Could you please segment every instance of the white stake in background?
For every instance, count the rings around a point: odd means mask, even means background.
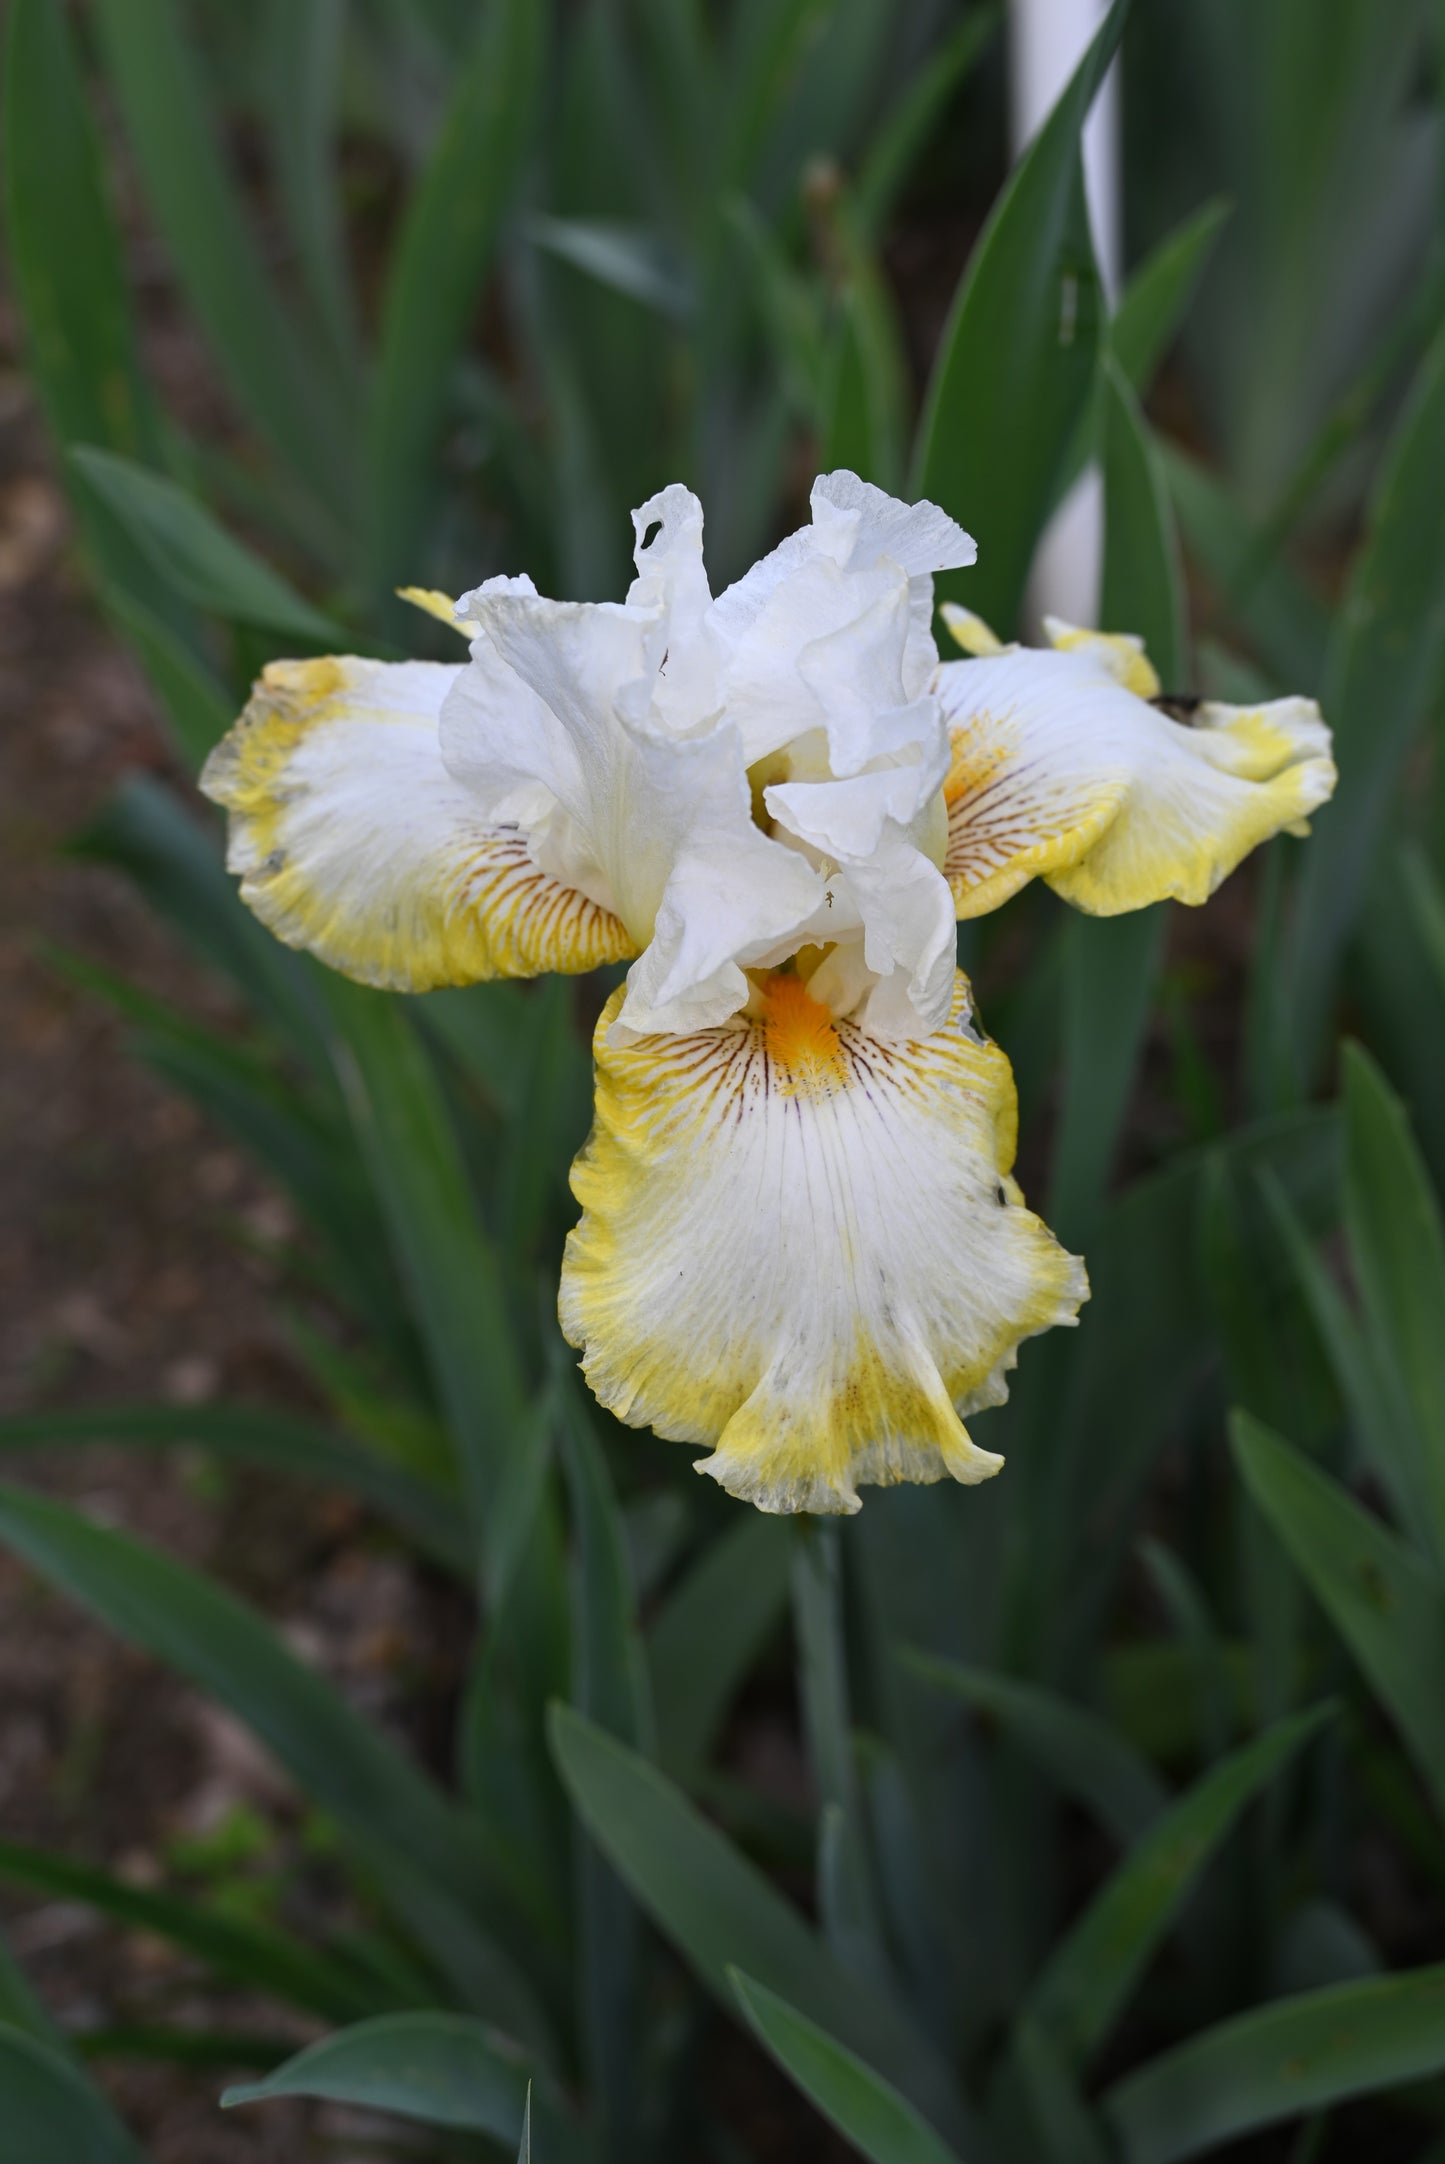
[[[1009,0],[1010,133],[1015,159],[1044,122],[1104,17],[1106,0]],[[1089,627],[1097,624],[1103,560],[1104,512],[1102,477],[1096,466],[1089,467],[1059,507],[1040,540],[1030,577],[1026,613],[1032,630],[1046,612]],[[1090,224],[1106,300],[1112,308],[1119,289],[1122,264],[1119,79],[1117,60],[1109,69],[1083,132],[1082,153]]]

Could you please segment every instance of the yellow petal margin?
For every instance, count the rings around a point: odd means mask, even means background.
[[[584,1215],[566,1245],[559,1315],[595,1393],[619,1418],[676,1440],[714,1446],[697,1468],[766,1511],[855,1512],[860,1483],[985,1479],[1003,1461],[973,1444],[958,1415],[1002,1402],[1021,1340],[1075,1316],[1088,1290],[1085,1271],[1026,1207],[1011,1174],[1017,1106],[1007,1058],[970,1031],[968,982],[958,975],[949,1025],[923,1041],[882,1040],[828,1016],[793,976],[765,983],[758,1013],[692,1036],[649,1036],[623,1048],[608,1041],[622,994],[611,999],[596,1030],[597,1120],[571,1176]]]
[[[1067,901],[1090,914],[1113,915],[1169,899],[1200,905],[1254,848],[1281,830],[1298,833],[1336,784],[1329,732],[1313,702],[1294,697],[1246,709],[1206,701],[1170,706],[1141,694],[1158,681],[1136,641],[1055,627],[1054,650],[1012,649],[939,668],[936,685],[950,730],[952,761],[944,786],[949,831],[943,868],[961,919],[993,910],[1034,877],[1042,877]]]
[[[636,953],[617,917],[538,868],[518,827],[490,824],[442,763],[437,728],[441,705],[459,669],[428,662],[387,663],[342,656],[268,666],[243,716],[210,756],[201,778],[202,789],[229,812],[228,866],[241,876],[241,896],[275,935],[364,983],[413,993],[495,977],[585,971]]]

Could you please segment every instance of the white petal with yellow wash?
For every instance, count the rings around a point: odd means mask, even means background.
[[[948,838],[944,867],[961,918],[993,910],[1036,875],[1089,914],[1111,915],[1166,899],[1201,904],[1252,849],[1279,831],[1307,832],[1307,815],[1330,797],[1336,780],[1328,730],[1312,700],[1288,698],[1250,708],[1204,701],[1170,711],[1139,640],[1087,632],[1050,620],[1051,651],[1002,646],[975,617],[945,609],[954,636],[977,657],[940,666],[936,682],[950,729],[952,760],[947,780]]]
[[[713,1450],[697,1467],[766,1511],[854,1512],[859,1484],[987,1478],[1003,1461],[973,1445],[958,1416],[1002,1401],[1021,1340],[1073,1319],[1088,1289],[1082,1264],[1061,1249],[1010,1178],[1017,1110],[1008,1060],[970,1028],[967,980],[958,975],[945,1027],[917,1042],[881,1038],[848,1020],[836,1024],[795,973],[764,979],[751,1012],[708,1031],[616,1044],[605,1012],[596,1032],[597,1122],[571,1177],[584,1215],[567,1242],[559,1313],[597,1395],[622,1419]]]
[[[586,970],[636,953],[624,926],[592,897],[540,870],[517,827],[492,821],[443,765],[437,731],[443,700],[462,670],[428,662],[389,664],[353,657],[273,664],[265,670],[244,715],[208,759],[200,785],[230,812],[228,858],[247,904],[276,935],[366,983],[413,992],[495,976]]]

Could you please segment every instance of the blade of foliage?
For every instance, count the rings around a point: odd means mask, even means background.
[[[10,9],[5,59],[3,148],[7,253],[10,282],[22,323],[30,372],[57,451],[76,439],[100,443],[127,455],[155,458],[160,436],[137,357],[121,239],[110,213],[100,157],[65,11],[46,0],[18,0]],[[213,716],[205,710],[204,672],[184,610],[109,509],[63,468],[104,605],[153,677],[184,751],[194,760],[206,749]]]
[[[74,847],[124,871],[166,922],[207,962],[221,969],[298,1054],[329,1077],[330,1063],[318,1024],[307,968],[261,926],[242,903],[224,868],[214,837],[167,788],[147,775],[135,774],[126,780],[82,833]]]
[[[1410,1109],[1415,1134],[1439,1194],[1445,1194],[1445,1094],[1437,1086],[1445,1067],[1445,898],[1421,846],[1399,831],[1409,816],[1402,801],[1402,817],[1389,848],[1379,852],[1352,935],[1349,974],[1351,1002],[1358,1005],[1358,1033]],[[1437,817],[1436,832],[1445,832]]]
[[[1131,1543],[1138,1497],[1161,1441],[1208,1373],[1216,1350],[1199,1272],[1196,1232],[1201,1188],[1210,1152],[1190,1153],[1132,1187],[1103,1218],[1089,1256],[1094,1288],[1087,1331],[1078,1333],[1078,1367],[1068,1383],[1076,1435],[1100,1439],[1095,1449],[1068,1448],[1049,1466],[1050,1483],[1060,1491],[1058,1524],[1067,1543],[1059,1563],[1073,1596],[1051,1581],[1047,1620],[1059,1650],[1075,1644],[1086,1617],[1096,1626],[1102,1602]],[[1274,1170],[1309,1223],[1318,1224],[1333,1213],[1338,1189],[1338,1125],[1331,1110],[1315,1109],[1267,1120],[1239,1131],[1226,1147],[1236,1177],[1246,1181],[1263,1165]],[[1269,1303],[1290,1280],[1284,1257],[1257,1257],[1257,1298]],[[1017,1567],[1021,1579],[1044,1568],[1036,1542],[1021,1541]]]
[[[1440,324],[1445,305],[1445,255],[1441,253],[1432,272],[1421,280],[1386,328],[1361,371],[1328,414],[1258,532],[1255,550],[1239,567],[1231,601],[1248,588],[1259,569],[1280,552],[1318,490],[1341,458],[1359,439],[1385,396],[1398,381],[1402,364],[1415,362]]]
[[[878,0],[832,0],[817,23],[821,33],[804,42],[786,95],[779,99],[756,160],[753,191],[764,207],[784,208],[804,183],[809,161],[820,156],[851,168],[865,135],[866,119],[878,100],[878,85],[886,78],[898,35],[896,15]],[[776,12],[765,6],[753,8],[754,14]]]
[[[128,1884],[102,1869],[8,1841],[0,1841],[0,1875],[19,1885],[94,1908],[127,1927],[159,1937],[199,1957],[212,1970],[267,1995],[332,2020],[353,2019],[376,2008],[377,1994],[346,1966],[276,1929],[233,1917],[172,1894]]]
[[[341,513],[354,470],[340,416],[268,274],[221,149],[223,138],[174,0],[97,0],[95,12],[131,145],[144,179],[149,201],[192,305],[205,330],[218,367],[240,404],[266,435],[282,462],[303,477],[319,502]]]
[[[1250,1492],[1396,1722],[1440,1808],[1445,1805],[1445,1583],[1391,1532],[1279,1437],[1245,1415],[1236,1415],[1232,1427],[1233,1450]]]
[[[836,1525],[803,1520],[794,1539],[793,1606],[797,1685],[808,1757],[821,1810],[819,1845],[819,1908],[825,1936],[837,1957],[853,1972],[890,1989],[891,1977],[879,1916],[854,1746],[843,1605],[842,1560]]]
[[[587,1412],[570,1380],[563,1401],[564,1458],[578,1547],[573,1603],[573,1700],[579,1710],[610,1733],[645,1751],[651,1750],[653,1723],[624,1527],[607,1466]],[[593,1844],[584,1838],[578,1856],[582,1943],[578,1981],[587,2061],[609,2152],[624,2157],[637,2147],[637,2099],[632,2071],[637,2062],[638,1919],[631,1895]]]
[[[1275,684],[1293,692],[1312,693],[1319,689],[1330,632],[1330,615],[1322,602],[1281,559],[1262,567],[1231,612]],[[1217,595],[1231,592],[1240,566],[1255,548],[1255,531],[1222,484],[1175,446],[1161,447],[1160,455],[1174,506],[1187,545]]]
[[[1109,920],[1073,915],[1060,934],[1064,947],[1064,1080],[1051,1176],[1049,1215],[1067,1241],[1087,1245],[1106,1190],[1133,1092],[1167,928],[1167,911],[1158,907]],[[1183,660],[1181,579],[1173,523],[1150,439],[1132,391],[1113,358],[1105,356],[1101,385],[1106,534],[1100,620],[1109,628],[1141,634],[1164,684],[1178,684]]]
[[[306,1421],[266,1406],[232,1402],[192,1406],[134,1403],[16,1416],[0,1421],[0,1451],[101,1442],[147,1448],[199,1447],[221,1456],[262,1465],[354,1494],[404,1529],[434,1555],[458,1571],[467,1570],[470,1548],[453,1508],[431,1483]]]
[[[27,2164],[147,2164],[144,2156],[115,2117],[108,2103],[60,2052],[15,2029],[0,2024],[0,2118],[11,2155]]]
[[[1279,1222],[1274,1213],[1275,1200],[1291,1217],[1307,1250],[1309,1241],[1273,1170],[1267,1166],[1243,1177],[1222,1146],[1206,1168],[1197,1226],[1200,1269],[1224,1348],[1224,1381],[1231,1401],[1269,1423],[1293,1422],[1310,1446],[1322,1440],[1338,1426],[1339,1398],[1320,1353],[1317,1333],[1296,1262],[1294,1287],[1285,1279],[1271,1297],[1259,1298],[1260,1257],[1268,1257],[1267,1274],[1273,1286],[1280,1256]],[[1276,1560],[1271,1552],[1266,1568],[1278,1580]]]
[[[1409,1414],[1401,1444],[1414,1455],[1411,1486],[1424,1511],[1410,1529],[1438,1564],[1445,1563],[1445,1232],[1427,1166],[1415,1142],[1406,1110],[1365,1050],[1351,1044],[1344,1056],[1345,1157],[1345,1211],[1352,1263],[1376,1357],[1402,1391]]]
[[[515,1881],[511,1858],[490,1857],[484,1836],[392,1743],[354,1712],[324,1679],[300,1663],[253,1611],[211,1581],[119,1532],[101,1527],[57,1504],[8,1486],[0,1489],[0,1539],[51,1583],[88,1607],[119,1634],[171,1666],[230,1709],[278,1759],[301,1789],[381,1864],[387,1892],[400,1900],[412,1889],[434,1923],[445,1913],[458,1949],[471,1955],[474,1974],[519,2021],[530,2017],[505,1962],[469,1917],[495,1904],[495,1888]]]
[[[1273,990],[1278,1072],[1292,1073],[1301,1086],[1312,1077],[1321,1056],[1336,969],[1410,749],[1439,694],[1445,669],[1445,497],[1434,482],[1445,465],[1445,333],[1442,329],[1424,362],[1394,436],[1371,508],[1367,542],[1354,568],[1330,652],[1322,703],[1335,735],[1341,781],[1301,867],[1291,928]]]
[[[1166,689],[1182,684],[1185,665],[1182,576],[1173,513],[1158,456],[1135,395],[1116,358],[1107,354],[1102,367],[1103,454],[1106,512],[1106,542],[1100,613],[1104,626],[1140,635]]]
[[[791,1557],[786,1528],[762,1514],[748,1513],[704,1545],[698,1558],[658,1610],[647,1635],[662,1764],[681,1777],[707,1759],[735,1695],[757,1655],[777,1627],[787,1602]]]
[[[4,170],[7,251],[11,282],[22,319],[32,377],[55,442],[90,439],[133,454],[153,455],[158,434],[137,360],[122,247],[107,201],[100,157],[66,15],[47,0],[15,0],[10,11],[5,55]],[[99,504],[83,501],[80,506],[90,555],[112,591],[144,590],[153,582],[124,533]]]
[[[563,1452],[578,1542],[578,1579],[574,1641],[574,1702],[587,1717],[637,1749],[650,1752],[654,1722],[624,1525],[609,1472],[589,1415],[569,1378],[563,1401]]]
[[[321,1244],[331,1291],[351,1304],[380,1340],[407,1355],[410,1348],[398,1345],[397,1289],[386,1260],[384,1236],[368,1189],[360,1178],[343,1121],[296,1090],[256,1048],[190,1023],[183,1014],[84,958],[61,952],[50,957],[66,977],[108,1000],[136,1029],[132,1047],[172,1088],[191,1098],[210,1119],[227,1131],[279,1182]]]
[[[1445,2065],[1445,1966],[1334,1987],[1265,2005],[1204,2032],[1113,2086],[1102,2107],[1122,2146],[1126,2164],[1171,2164],[1213,2149],[1243,2134],[1354,2097],[1438,2074]]]
[[[137,362],[123,253],[108,207],[99,155],[66,16],[46,0],[16,0],[10,11],[5,66],[5,186],[10,273],[25,322],[29,357],[53,434],[61,442],[86,437],[138,452],[155,449],[156,432]]]
[[[463,1790],[475,1810],[509,1847],[529,1876],[528,1899],[538,1924],[525,1951],[533,1974],[552,1964],[549,1985],[559,2001],[574,1992],[573,1887],[570,1880],[574,1833],[548,1752],[544,1712],[551,1700],[571,1690],[570,1589],[559,1501],[553,1476],[554,1434],[559,1419],[554,1392],[545,1392],[524,1425],[523,1449],[504,1484],[483,1536],[483,1577],[487,1615],[468,1662],[455,1746]]]
[[[263,49],[268,97],[269,140],[278,190],[318,322],[330,345],[338,379],[344,390],[353,393],[360,342],[346,259],[335,137],[347,0],[312,0],[298,8],[288,0],[270,0],[265,19]]]
[[[1078,2071],[1106,2039],[1148,1963],[1208,1863],[1245,1807],[1332,1714],[1328,1706],[1314,1708],[1267,1731],[1214,1766],[1148,1828],[1054,1951],[1031,1990],[1024,2011],[1053,2040],[1068,2067]]]
[[[527,221],[527,238],[614,292],[619,293],[673,322],[685,322],[693,312],[694,299],[685,275],[648,226],[631,226],[604,219],[563,219],[538,215]]]
[[[71,2048],[34,1992],[4,1938],[0,1935],[0,2029],[18,2031],[65,2057]]]
[[[140,660],[165,709],[181,751],[190,767],[196,771],[235,717],[235,702],[221,679],[160,616],[128,592],[109,584],[101,595],[107,613]]]
[[[510,1049],[522,1072],[521,1100],[527,1111],[514,1125],[498,1176],[497,1209],[500,1236],[517,1267],[534,1257],[544,1234],[550,1206],[560,1206],[566,1197],[565,1170],[586,1138],[591,1116],[590,1060],[577,1025],[572,981],[559,975],[543,982],[530,993],[521,1012],[518,1040]]]
[[[910,1651],[903,1656],[909,1669],[929,1683],[959,1698],[998,1723],[1011,1740],[1027,1752],[1065,1793],[1084,1805],[1123,1844],[1133,1843],[1158,1820],[1165,1806],[1165,1792],[1148,1763],[1105,1722],[1039,1687],[998,1674]]]
[[[961,83],[998,29],[999,10],[991,6],[974,7],[928,57],[873,133],[859,170],[853,198],[862,234],[878,242],[897,198],[908,182],[917,161]]]
[[[70,456],[86,486],[94,490],[125,527],[162,577],[181,597],[210,612],[233,621],[253,624],[311,643],[346,644],[347,634],[298,596],[270,566],[230,536],[195,499],[175,483],[122,456],[91,446],[74,447]]]
[[[734,196],[724,206],[724,213],[758,317],[772,348],[772,363],[792,414],[804,425],[815,426],[824,400],[828,360],[823,301],[816,286],[799,272],[775,230],[748,200]]]
[[[1160,906],[1109,919],[1072,915],[1059,933],[1064,946],[1064,1027],[1062,1104],[1049,1187],[1048,1218],[1065,1241],[1077,1247],[1090,1242],[1105,1196],[1134,1089],[1169,920],[1166,909]]]
[[[1216,197],[1205,203],[1165,237],[1135,270],[1125,286],[1110,327],[1110,348],[1121,372],[1137,393],[1145,390],[1174,338],[1192,300],[1220,231],[1234,209],[1228,198]]]
[[[519,2144],[517,2164],[531,2164],[532,2152],[531,2132],[532,2122],[532,2086],[529,2080],[524,2105],[522,2130]]]
[[[1164,238],[1128,279],[1108,328],[1108,353],[1129,391],[1142,398],[1187,312],[1214,243],[1231,206],[1220,197],[1204,205]],[[1074,485],[1095,452],[1101,417],[1092,405],[1081,417],[1055,494],[1060,501]],[[1124,619],[1104,608],[1100,620],[1110,628],[1120,628]],[[1181,681],[1172,669],[1165,677],[1166,684]],[[1127,587],[1121,599],[1132,602]]]
[[[529,995],[521,985],[500,981],[462,989],[450,989],[415,997],[409,1010],[420,1016],[426,1029],[451,1053],[474,1084],[507,1120],[516,1121],[526,1105],[531,1077],[527,1028]]]
[[[1410,907],[1418,925],[1422,942],[1430,957],[1441,997],[1445,1001],[1445,889],[1422,851],[1416,846],[1405,850],[1403,867]]]
[[[733,1991],[753,2032],[803,2094],[871,2164],[958,2164],[957,2158],[903,2096],[854,2053],[780,1997],[734,1966],[728,1972]]]
[[[850,469],[890,492],[902,488],[908,405],[908,375],[897,305],[849,201],[840,198],[832,210],[832,233],[842,264],[843,276],[823,387],[821,470]]]
[[[1181,1556],[1166,1543],[1146,1534],[1138,1543],[1139,1560],[1172,1630],[1182,1646],[1191,1675],[1189,1695],[1198,1710],[1198,1738],[1205,1761],[1220,1759],[1233,1738],[1233,1692],[1225,1645],[1204,1590]]]
[[[327,984],[328,1003],[337,1025],[336,1059],[356,1133],[386,1220],[458,1451],[460,1469],[479,1528],[518,1443],[527,1390],[496,1253],[479,1218],[444,1097],[420,1039],[398,1002],[333,977]]]
[[[1112,2164],[1113,2151],[1098,2123],[1089,2113],[1070,2067],[1050,2034],[1026,2012],[1018,2021],[1013,2036],[1013,2067],[1017,2074],[1017,2087],[996,2106],[997,2120],[1014,2134],[1010,2149],[1038,2160],[1038,2164]]]
[[[1261,1179],[1281,1240],[1293,1263],[1318,1337],[1358,1437],[1371,1457],[1397,1513],[1405,1520],[1425,1521],[1425,1500],[1418,1481],[1418,1449],[1412,1434],[1413,1422],[1398,1373],[1379,1357],[1379,1350],[1365,1334],[1325,1261],[1315,1252],[1292,1206],[1267,1174]]]
[[[987,540],[964,581],[944,580],[944,595],[964,598],[1004,636],[1012,635],[1034,547],[1090,394],[1100,330],[1101,300],[1084,207],[1078,148],[1083,122],[1122,32],[1128,0],[1116,0],[1045,126],[1017,165],[970,259],[938,349],[914,453],[911,493],[934,498]]]
[[[1150,1639],[1114,1645],[1101,1658],[1101,1694],[1110,1722],[1137,1750],[1152,1760],[1180,1761],[1196,1749],[1204,1718],[1198,1666],[1190,1650],[1176,1640]],[[1233,1639],[1223,1647],[1223,1662],[1229,1685],[1230,1718],[1237,1725],[1248,1721],[1257,1679],[1251,1667],[1250,1649]]]
[[[921,2035],[884,2001],[840,1966],[801,1917],[715,1828],[702,1819],[673,1785],[641,1758],[569,1709],[553,1707],[550,1724],[554,1754],[565,1784],[583,1820],[643,1906],[724,2006],[733,2003],[727,1970],[735,1965],[762,1979],[887,2076],[946,2132],[958,2126],[961,2110],[951,2079]]]
[[[700,0],[638,0],[632,14],[646,74],[647,103],[662,142],[673,195],[683,222],[690,225],[703,213],[702,192],[715,170],[715,145],[718,108],[711,43]]]
[[[836,12],[830,0],[776,0],[764,7],[745,0],[733,13],[727,58],[728,74],[717,163],[723,187],[744,186],[757,161],[763,141],[791,87],[806,48],[819,33],[828,14]]]
[[[322,1249],[322,1263],[334,1296],[347,1302],[382,1344],[408,1358],[410,1347],[403,1343],[396,1282],[388,1266],[384,1238],[372,1196],[360,1176],[344,1129],[294,1090],[274,1069],[231,1041],[162,1016],[145,1020],[132,1040],[135,1051],[171,1088],[190,1098],[220,1129],[230,1132],[289,1196]]]
[[[455,1506],[459,1489],[453,1450],[444,1425],[426,1394],[424,1374],[416,1373],[415,1346],[401,1316],[395,1342],[344,1345],[292,1304],[284,1316],[289,1345],[327,1407],[331,1423],[350,1443],[389,1465],[399,1465],[433,1494],[439,1490],[453,1516],[453,1553],[471,1555]]]
[[[429,2124],[471,2129],[510,2143],[518,2140],[523,2122],[530,2076],[527,2065],[493,2030],[468,2017],[431,2010],[379,2016],[311,2044],[261,2081],[229,2087],[220,2099],[224,2108],[286,2096],[321,2099],[392,2113]]]
[[[289,2056],[295,2037],[246,2030],[169,2026],[157,2023],[118,2023],[87,2030],[76,2040],[86,2063],[118,2060],[158,2061],[178,2068],[236,2070],[239,2066],[268,2070]]]
[[[451,374],[476,310],[503,217],[531,138],[549,32],[550,8],[541,0],[502,0],[482,13],[470,50],[463,56],[434,147],[410,201],[391,256],[380,325],[376,370],[367,428],[369,570],[381,590],[427,571],[428,565],[410,561],[417,550],[436,447],[444,427]]]

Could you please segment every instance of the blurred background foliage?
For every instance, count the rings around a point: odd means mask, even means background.
[[[251,1402],[35,1411],[0,1428],[6,1451],[55,1452],[91,1437],[281,1467],[356,1495],[418,1570],[454,1581],[474,1632],[445,1750],[407,1752],[219,1583],[22,1485],[0,1492],[0,1537],[39,1574],[247,1723],[293,1783],[347,1907],[325,1931],[286,1891],[177,1854],[170,1885],[139,1888],[71,1856],[0,1842],[0,1873],[172,1942],[277,2008],[277,2036],[148,2032],[144,2049],[259,2077],[243,2095],[343,2098],[430,2128],[431,2154],[627,2164],[835,2155],[825,2123],[877,2164],[1165,2164],[1182,2157],[1445,2159],[1445,1805],[1445,771],[1445,280],[1440,109],[1445,17],[1425,0],[1140,0],[1123,39],[1128,283],[1111,317],[1098,287],[1077,174],[1079,124],[1124,23],[1120,6],[1034,147],[1005,185],[1002,11],[968,0],[255,0],[9,0],[3,129],[8,274],[96,596],[195,767],[275,653],[454,651],[392,591],[527,569],[544,592],[615,596],[627,578],[631,507],[671,478],[702,493],[715,590],[799,519],[813,472],[837,464],[943,503],[980,539],[979,567],[941,583],[1011,635],[1041,527],[1086,460],[1105,476],[1104,623],[1145,634],[1170,692],[1319,695],[1338,738],[1342,785],[1308,847],[1276,842],[1199,918],[1078,919],[1035,890],[960,935],[989,1026],[1018,1070],[1027,1187],[1091,1270],[1083,1327],[1033,1345],[982,1439],[1010,1462],[986,1489],[878,1492],[843,1526],[757,1518],[691,1478],[682,1452],[618,1430],[581,1393],[551,1315],[570,1160],[589,1118],[588,1031],[606,986],[555,981],[389,1001],[276,946],[242,910],[194,792],[137,774],[83,837],[233,989],[245,1025],[220,1030],[76,952],[55,963],[127,1019],[137,1054],[249,1150],[296,1207],[284,1306],[312,1411]],[[81,2064],[138,2040],[59,2028],[12,1965],[0,1966],[0,2110],[17,2164],[134,2164],[140,2153]],[[145,248],[207,346],[224,419],[188,427],[150,368],[134,263]],[[724,2019],[758,2040],[799,2092],[780,2143],[698,2101]],[[813,1785],[806,1809],[749,1781],[739,1740],[760,1703],[801,1724]]]

